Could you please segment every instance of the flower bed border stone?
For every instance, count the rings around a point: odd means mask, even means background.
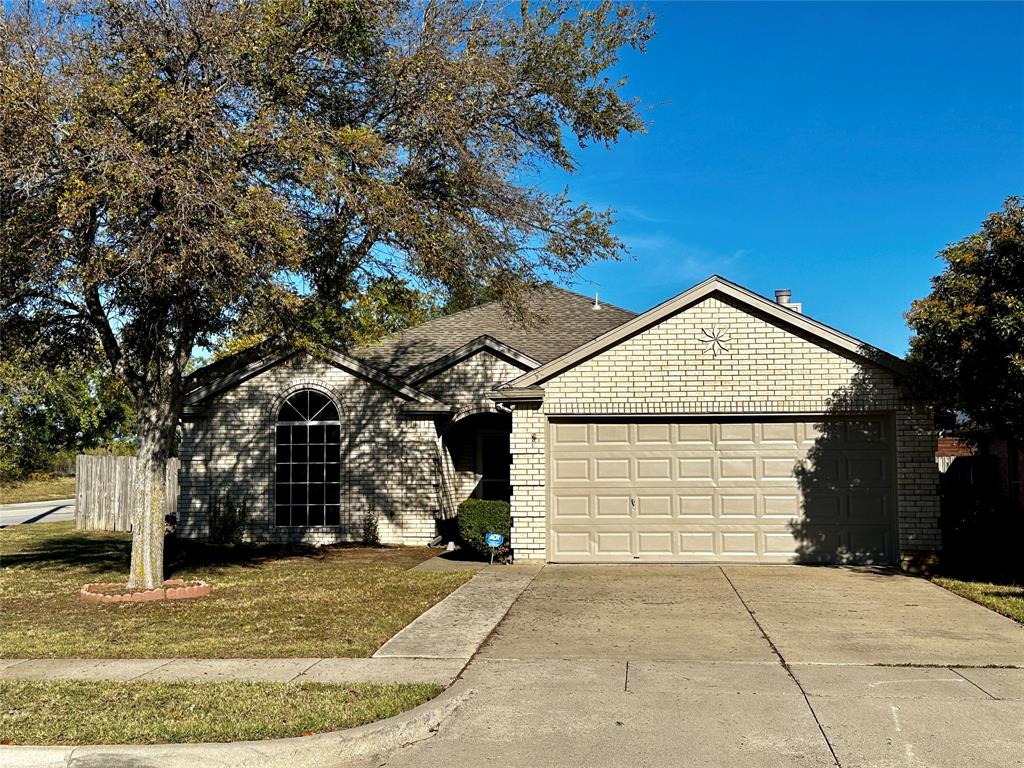
[[[132,602],[144,602],[169,599],[193,599],[210,595],[212,590],[208,583],[201,581],[186,582],[181,579],[168,579],[163,586],[155,589],[132,592],[112,592],[107,590],[125,589],[126,585],[118,582],[104,582],[85,584],[80,591],[80,595],[85,601],[109,603]]]

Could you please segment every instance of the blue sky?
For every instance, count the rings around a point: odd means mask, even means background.
[[[541,184],[555,192],[567,183],[574,198],[618,210],[617,234],[629,245],[633,260],[589,266],[574,288],[639,312],[716,272],[769,297],[776,288],[789,288],[811,316],[894,353],[905,354],[909,333],[902,316],[913,300],[929,292],[929,278],[942,268],[935,254],[946,244],[977,230],[982,218],[1024,187],[1024,3],[861,3],[659,3],[649,5],[657,18],[657,34],[646,55],[626,55],[619,70],[630,77],[626,92],[643,100],[649,133],[626,138],[608,152],[596,147],[579,152],[580,170],[569,178],[553,172],[542,175]]]

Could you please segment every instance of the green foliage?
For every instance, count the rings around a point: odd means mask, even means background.
[[[209,516],[209,543],[215,546],[234,546],[242,543],[248,517],[247,502],[244,498],[240,503],[232,499],[230,493],[226,493],[222,496],[213,496],[210,503]]]
[[[643,131],[636,103],[622,96],[624,81],[609,79],[623,49],[644,50],[653,22],[628,4],[577,0],[523,5],[519,19],[498,3],[325,0],[133,3],[122,0],[71,0],[61,4],[29,3],[5,7],[0,60],[0,334],[35,332],[71,350],[101,346],[113,375],[130,389],[138,412],[140,461],[147,466],[166,462],[183,405],[187,370],[196,347],[214,348],[219,339],[272,332],[301,340],[305,334],[368,336],[409,314],[404,303],[391,320],[394,290],[486,284],[512,302],[526,283],[576,272],[595,260],[620,257],[624,245],[611,233],[612,214],[537,188],[535,173],[546,166],[575,171],[571,146],[610,145],[624,133]],[[163,516],[148,502],[135,512],[133,553],[131,584],[149,586],[160,580]],[[393,291],[367,310],[375,316],[368,329],[346,319],[351,309],[393,277]]]
[[[946,263],[944,272],[933,279],[931,294],[914,303],[906,318],[914,331],[909,358],[914,366],[917,392],[936,401],[940,409],[966,416],[978,426],[1024,439],[1024,206],[1018,196],[1006,199],[1003,209],[988,216],[977,233],[946,247],[939,255]]]
[[[0,362],[0,477],[10,480],[22,479],[37,473],[74,474],[74,458],[77,453],[125,444],[134,431],[135,420],[129,394],[117,381],[100,367],[82,363],[46,369],[21,351],[10,349],[9,356]]]
[[[379,546],[380,542],[378,516],[376,510],[371,507],[366,512],[363,519],[362,533],[361,540],[364,545],[369,546]]]
[[[486,533],[497,533],[505,536],[505,544],[498,551],[499,559],[505,559],[509,551],[508,545],[511,527],[510,505],[506,502],[493,500],[467,499],[459,505],[456,519],[461,542],[463,546],[484,557],[489,557],[491,551],[484,539]]]

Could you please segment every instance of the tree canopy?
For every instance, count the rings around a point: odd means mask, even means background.
[[[624,48],[644,50],[653,22],[629,5],[566,0],[510,6],[455,0],[87,0],[8,7],[0,40],[0,324],[52,328],[57,339],[92,338],[137,401],[140,471],[146,473],[133,526],[132,586],[153,586],[162,570],[161,476],[182,404],[184,373],[196,347],[212,348],[239,321],[255,332],[290,332],[311,320],[330,322],[384,281],[418,287],[487,285],[513,306],[523,286],[622,254],[610,213],[538,188],[532,174],[544,166],[575,170],[572,146],[611,145],[623,133],[643,130],[637,106],[608,75]]]
[[[944,248],[938,256],[945,262],[945,270],[933,279],[931,294],[914,302],[907,318],[915,334],[911,341],[910,360],[915,364],[920,391],[932,398],[941,409],[964,416],[976,426],[1024,440],[1024,207],[1019,197],[1009,197],[1001,210],[988,215],[978,232]]]

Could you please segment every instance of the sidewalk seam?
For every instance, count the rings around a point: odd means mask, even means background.
[[[133,677],[127,678],[127,682],[135,681],[151,673],[163,668],[176,661],[179,659],[166,659],[160,664],[140,674]]]
[[[799,690],[826,744],[836,766],[843,767],[810,701],[809,696],[783,656],[744,599],[722,566],[718,566],[718,568],[755,625],[760,632],[772,651],[777,657],[780,664]]]
[[[300,671],[287,681],[289,683],[293,683],[300,677],[304,676],[311,670],[318,665],[322,663],[327,659],[323,658],[318,658],[314,662],[308,666]]]

